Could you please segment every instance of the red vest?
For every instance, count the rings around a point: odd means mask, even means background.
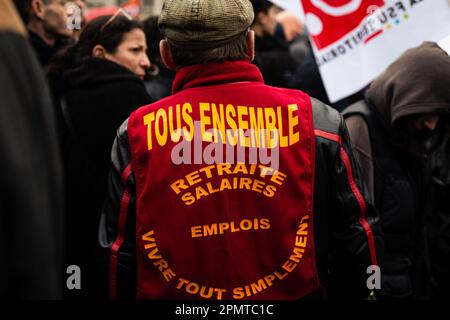
[[[314,249],[313,224],[314,140],[312,114],[310,98],[302,92],[265,86],[258,68],[246,61],[181,68],[173,84],[174,95],[138,110],[131,115],[128,125],[128,132],[136,183],[137,298],[148,299],[298,299],[319,288]],[[267,155],[267,147],[271,147],[272,154]]]

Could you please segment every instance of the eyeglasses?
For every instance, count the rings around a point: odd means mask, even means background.
[[[123,14],[129,21],[133,20],[132,16],[127,12],[124,9],[120,8],[119,8],[114,15],[111,16],[103,25],[100,29],[100,32],[104,32],[102,31],[115,20],[119,14]]]

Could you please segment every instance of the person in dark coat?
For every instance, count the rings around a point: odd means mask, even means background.
[[[66,265],[79,265],[82,273],[82,291],[68,291],[68,296],[95,298],[96,281],[101,277],[96,274],[94,255],[97,241],[97,229],[104,197],[109,167],[110,152],[118,126],[136,109],[153,101],[146,91],[142,80],[150,63],[146,54],[147,46],[141,23],[127,18],[126,14],[118,11],[117,15],[99,17],[90,22],[82,32],[78,44],[68,50],[50,70],[49,77],[53,87],[54,101],[60,101],[59,118],[66,177],[67,213],[67,254]]]
[[[254,20],[251,27],[255,34],[255,51],[256,53],[254,62],[262,72],[266,84],[273,86],[283,87],[287,87],[289,78],[296,68],[296,63],[290,53],[288,44],[285,37],[282,25],[276,22],[276,16],[278,12],[278,8],[271,2],[267,0],[251,0],[254,13]]]
[[[59,50],[66,46],[71,40],[73,33],[73,29],[67,27],[68,19],[68,14],[66,10],[66,0],[13,0],[21,17],[27,28],[29,35],[29,39],[41,64],[45,68],[48,66]]]
[[[450,56],[434,43],[427,42],[418,47],[408,50],[371,84],[366,94],[366,99],[346,109],[344,113],[356,154],[369,188],[372,203],[379,209],[385,241],[385,252],[384,261],[381,267],[382,274],[381,299],[419,299],[442,298],[448,294],[450,267],[450,212],[448,204],[450,193],[449,167],[450,105]]]
[[[149,48],[147,52],[152,64],[144,81],[148,94],[157,101],[172,94],[172,84],[175,75],[173,71],[168,69],[161,60],[159,49],[159,44],[163,37],[157,25],[158,16],[154,16],[147,19],[143,22]]]
[[[0,1],[0,158],[0,169],[2,173],[0,181],[0,299],[61,299],[63,290],[63,256],[62,247],[63,233],[62,170],[51,101],[42,71],[32,49],[25,36],[25,29],[11,1]]]

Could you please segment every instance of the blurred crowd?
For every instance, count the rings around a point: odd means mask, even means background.
[[[99,269],[98,229],[110,166],[110,151],[119,127],[133,111],[140,107],[170,96],[176,71],[163,64],[160,54],[160,40],[164,39],[158,27],[158,16],[141,21],[119,8],[112,14],[80,19],[80,28],[67,28],[72,14],[66,10],[70,0],[0,0],[0,88],[1,92],[0,143],[2,159],[0,167],[5,174],[1,179],[0,216],[0,261],[0,278],[5,278],[0,287],[0,297],[39,298],[96,299],[102,296],[107,280]],[[406,52],[367,88],[346,99],[331,104],[328,99],[304,24],[295,14],[283,11],[267,0],[252,0],[255,17],[251,28],[255,33],[255,58],[253,62],[261,71],[266,84],[277,87],[298,89],[342,112],[373,203],[380,213],[384,240],[384,257],[381,263],[382,283],[379,299],[385,300],[449,298],[450,281],[450,116],[450,57],[434,43],[429,42]],[[65,290],[66,267],[77,264],[82,271],[82,290]],[[84,6],[83,0],[71,0],[81,10]]]

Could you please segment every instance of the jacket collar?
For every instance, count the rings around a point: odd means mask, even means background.
[[[136,75],[123,66],[111,61],[105,59],[90,57],[83,60],[78,67],[64,71],[63,76],[64,84],[69,88],[92,86],[111,83],[118,81],[120,82],[127,81],[131,81],[143,83]]]
[[[177,71],[172,87],[173,94],[185,89],[197,87],[207,86],[239,82],[257,82],[264,83],[262,75],[258,68],[249,61],[247,60],[241,60],[237,61],[229,61],[221,63],[211,63],[199,65],[187,66],[182,68]]]

